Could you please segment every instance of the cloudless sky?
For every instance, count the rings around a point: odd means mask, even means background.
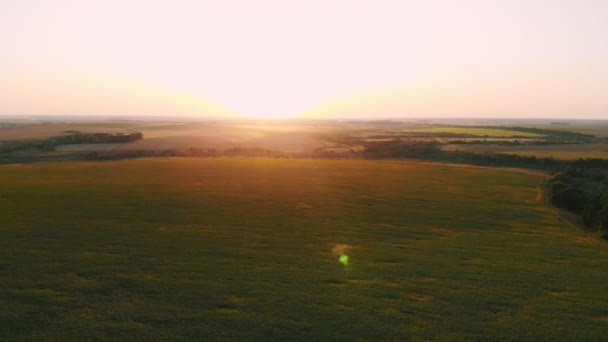
[[[381,118],[423,116],[608,118],[608,1],[600,0],[423,0],[312,0],[300,1],[278,0],[157,1],[149,0],[0,0],[0,115],[28,114],[215,115],[347,117]]]

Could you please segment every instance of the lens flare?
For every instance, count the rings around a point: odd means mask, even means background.
[[[340,263],[341,263],[345,266],[348,266],[349,260],[349,256],[345,254],[341,254],[343,255],[340,255],[339,259],[338,259]]]

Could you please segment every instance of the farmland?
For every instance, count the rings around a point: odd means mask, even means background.
[[[4,121],[0,117],[0,164],[47,161],[120,159],[147,156],[266,156],[302,158],[360,159],[370,157],[367,151],[377,149],[378,145],[427,143],[447,153],[441,159],[454,160],[458,158],[453,152],[458,151],[469,153],[512,154],[541,158],[550,157],[560,160],[571,160],[581,158],[606,158],[606,138],[600,135],[605,124],[590,124],[586,126],[581,123],[554,125],[547,122],[535,125],[514,121],[510,127],[502,121],[484,122],[485,126],[461,125],[433,122],[423,123],[412,120],[347,121],[291,120],[204,120],[186,119],[182,121],[148,120],[85,119],[76,117],[69,121],[64,118],[51,118],[44,121]],[[413,157],[393,152],[391,158]],[[86,138],[103,136],[106,141]],[[598,133],[598,135],[584,134],[578,131]],[[428,152],[426,157],[417,154],[416,158],[428,159]],[[128,136],[139,137],[120,142]]]
[[[409,131],[409,132],[430,133],[448,133],[462,135],[469,135],[482,137],[486,136],[491,137],[513,137],[515,136],[533,138],[542,137],[542,135],[534,133],[517,131],[505,129],[493,128],[462,127],[429,127]]]
[[[157,158],[110,162],[73,162],[0,166],[0,340],[181,340],[185,339],[260,340],[403,340],[410,339],[469,340],[596,340],[604,338],[608,323],[605,282],[608,276],[606,243],[571,223],[564,215],[544,203],[540,186],[547,174],[521,170],[504,170],[407,161],[327,160],[295,160],[244,158]],[[343,253],[349,256],[347,266],[337,261]]]

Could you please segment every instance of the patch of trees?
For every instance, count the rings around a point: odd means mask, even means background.
[[[378,159],[383,158],[420,158],[424,159],[435,158],[441,155],[441,146],[438,142],[434,141],[399,140],[392,140],[388,141],[369,141],[364,143],[364,149],[361,155],[366,158]]]
[[[445,151],[441,150],[441,144],[435,141],[413,141],[396,140],[390,141],[366,142],[362,156],[366,158],[378,159],[387,158],[411,158],[446,162],[470,164],[484,166],[497,166],[516,167],[540,169],[552,169],[560,166],[560,162],[552,158],[537,158],[533,156],[526,156],[507,154],[476,153],[459,151]]]
[[[62,136],[55,136],[40,140],[22,140],[4,141],[0,147],[0,153],[9,153],[26,150],[35,150],[52,151],[56,146],[74,144],[86,144],[109,143],[128,143],[143,139],[143,134],[139,132],[130,133],[126,134],[122,133],[83,133],[76,131],[72,131],[75,133]]]
[[[558,160],[550,157],[540,158],[533,156],[525,156],[513,154],[507,154],[479,153],[460,151],[447,151],[441,150],[441,144],[435,141],[392,140],[394,141],[383,141],[363,142],[364,148],[361,157],[373,159],[392,158],[409,158],[456,163],[470,164],[482,166],[514,167],[547,170],[552,172],[566,167],[582,169],[608,170],[608,159],[588,158],[568,161],[564,160]]]
[[[547,182],[547,192],[549,201],[554,205],[582,216],[584,224],[591,230],[595,231],[599,231],[604,238],[608,238],[608,169],[586,168],[578,168],[569,166],[556,173],[553,178]]]
[[[534,156],[525,156],[513,154],[501,154],[479,153],[456,151],[442,151],[442,157],[441,161],[445,161],[455,163],[460,163],[484,166],[511,167],[525,168],[547,170],[551,170],[561,165],[562,162],[549,157],[543,158],[538,158]]]
[[[4,141],[0,147],[0,153],[6,154],[7,153],[11,153],[19,151],[35,149],[46,150],[52,150],[52,146],[44,144],[42,140],[15,140],[11,141]]]
[[[45,142],[49,144],[53,144],[56,146],[60,145],[73,144],[110,143],[128,143],[143,139],[143,133],[137,132],[125,134],[126,133],[82,133],[74,130],[75,133],[67,135],[47,138]]]

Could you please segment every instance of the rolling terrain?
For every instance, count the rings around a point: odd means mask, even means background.
[[[402,161],[330,160],[295,160],[244,158],[159,158],[106,162],[73,162],[0,166],[0,322],[0,340],[181,340],[185,339],[228,340],[400,340],[411,339],[470,340],[596,340],[604,338],[608,323],[607,295],[604,284],[608,276],[606,243],[581,231],[543,201],[541,186],[545,173]],[[338,261],[343,254],[349,257],[346,265]]]
[[[548,158],[564,161],[577,160],[581,158],[607,158],[608,146],[603,130],[608,125],[590,122],[586,126],[581,122],[554,124],[534,124],[515,121],[511,122],[514,126],[506,126],[496,119],[492,125],[457,125],[435,122],[422,122],[414,120],[343,121],[319,120],[207,120],[161,121],[102,119],[94,120],[75,117],[71,121],[59,118],[31,122],[5,121],[0,117],[0,164],[24,162],[115,159],[149,156],[233,156],[235,152],[241,156],[254,156],[258,157],[279,156],[296,158],[307,157],[339,159],[370,158],[366,150],[381,148],[384,152],[398,144],[413,145],[423,143],[434,149],[443,151],[452,162],[459,153],[474,154],[509,154],[527,157]],[[82,138],[99,134],[117,136],[138,134],[140,138],[129,141],[91,141]],[[392,158],[411,158],[412,155],[392,153]],[[429,158],[430,153],[415,158]],[[582,131],[599,135],[583,134]]]

